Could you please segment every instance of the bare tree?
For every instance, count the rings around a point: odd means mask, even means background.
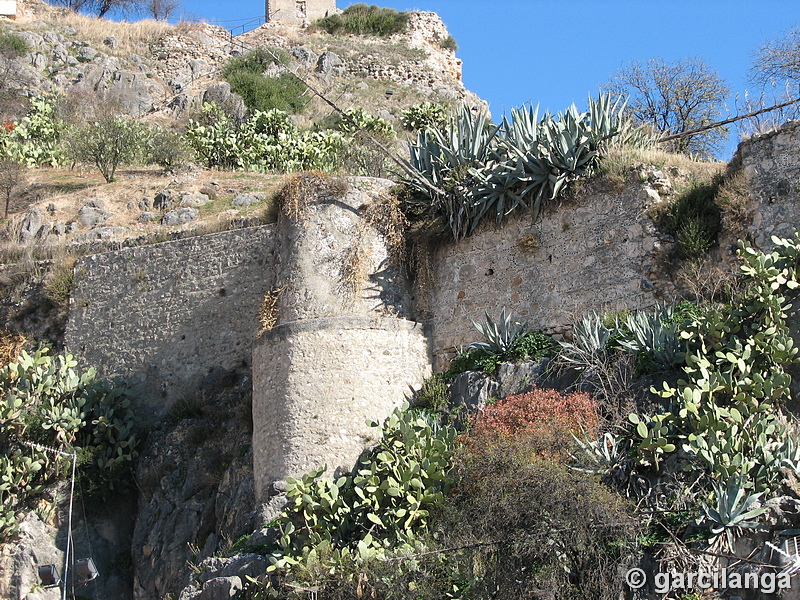
[[[786,80],[800,82],[800,28],[794,26],[779,38],[765,42],[753,55],[749,76],[752,82],[763,87],[767,87],[776,83],[779,85]]]
[[[8,218],[10,202],[16,188],[23,184],[25,180],[25,168],[22,163],[9,157],[3,157],[0,161],[0,191],[5,199],[5,205],[4,218]]]
[[[636,121],[649,124],[662,133],[676,134],[709,124],[719,119],[725,100],[730,93],[730,89],[719,75],[698,58],[689,58],[670,64],[660,57],[647,61],[633,61],[620,68],[602,88],[616,97],[628,98],[627,110]],[[727,128],[716,128],[702,134],[676,140],[674,146],[675,151],[712,157],[719,150],[727,135]]]
[[[180,0],[145,0],[143,7],[144,13],[158,20],[168,20],[181,6]]]

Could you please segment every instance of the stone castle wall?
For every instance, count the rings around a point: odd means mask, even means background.
[[[122,375],[133,385],[143,407],[139,412],[146,421],[156,421],[176,398],[195,393],[203,377],[216,367],[231,369],[250,365],[252,342],[259,330],[259,310],[273,277],[274,232],[272,225],[236,230],[84,257],[75,266],[76,282],[72,295],[66,338],[66,347],[87,364],[98,366],[103,373]]]
[[[496,320],[503,309],[536,328],[558,331],[590,311],[636,309],[650,306],[675,290],[672,283],[658,271],[658,258],[664,239],[647,215],[647,208],[661,199],[657,191],[648,185],[629,185],[623,194],[607,191],[598,185],[545,211],[534,224],[528,212],[509,219],[499,228],[492,223],[483,224],[473,235],[457,243],[443,246],[433,256],[433,283],[428,302],[428,311],[432,318],[433,348],[437,368],[443,368],[461,346],[465,346],[480,338],[471,321],[483,322],[485,313]]]

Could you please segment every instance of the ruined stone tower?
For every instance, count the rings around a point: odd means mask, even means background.
[[[317,19],[336,13],[336,5],[335,0],[266,0],[266,18],[268,22],[278,22],[301,26],[306,25]]]

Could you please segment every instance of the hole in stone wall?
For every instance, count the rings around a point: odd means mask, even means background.
[[[225,297],[227,294],[227,292],[225,288],[220,288],[218,293],[220,297]]]

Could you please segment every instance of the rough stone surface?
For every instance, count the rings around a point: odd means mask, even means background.
[[[202,206],[208,203],[210,199],[208,195],[201,193],[189,193],[181,195],[180,204],[181,207],[195,207]]]
[[[107,374],[117,373],[131,380],[149,409],[143,413],[155,421],[178,393],[188,393],[211,368],[220,366],[229,369],[250,362],[251,342],[258,330],[258,313],[272,276],[273,228],[266,226],[238,230],[84,257],[75,268],[84,273],[75,286],[65,344],[87,363],[99,366]]]
[[[497,378],[500,383],[497,395],[501,398],[511,394],[516,394],[526,392],[531,390],[533,386],[539,384],[543,378],[545,370],[550,360],[546,358],[536,362],[506,363],[501,363],[498,369]]]
[[[94,228],[84,233],[77,235],[72,238],[71,243],[76,244],[84,244],[99,241],[110,241],[120,239],[125,235],[126,231],[125,227],[100,227]]]
[[[450,407],[456,409],[464,406],[468,415],[472,415],[483,407],[489,399],[497,396],[499,384],[483,372],[469,371],[457,375],[450,386],[451,396]]]
[[[43,225],[44,216],[41,210],[37,207],[32,207],[27,213],[23,219],[21,225],[19,236],[20,242],[28,242],[37,236]]]
[[[567,323],[591,310],[604,311],[645,308],[659,300],[672,297],[675,287],[659,266],[660,236],[645,212],[649,202],[636,186],[631,186],[621,195],[590,188],[578,197],[546,212],[533,224],[528,213],[509,218],[500,229],[492,223],[481,224],[472,236],[440,248],[433,257],[434,274],[428,296],[436,367],[441,368],[454,356],[458,348],[476,340],[471,321],[486,313],[496,318],[504,308],[534,327],[543,329],[558,323]],[[640,286],[646,278],[653,286]]]
[[[326,465],[330,475],[339,467],[349,472],[366,445],[375,440],[376,430],[365,426],[368,419],[380,421],[402,402],[411,386],[418,387],[430,372],[427,356],[427,340],[418,324],[398,319],[363,317],[359,318],[313,319],[283,325],[266,332],[256,343],[253,356],[254,374],[254,468],[257,500],[267,501],[273,481],[299,475]]]
[[[168,209],[176,205],[179,201],[178,194],[173,190],[169,189],[165,189],[157,193],[150,207],[160,210]]]
[[[256,203],[263,202],[266,198],[266,194],[262,193],[254,192],[247,192],[241,194],[237,196],[232,200],[232,204],[236,206],[248,206]]]
[[[198,219],[199,213],[195,208],[179,208],[179,209],[168,211],[162,219],[162,224],[169,226],[179,225]]]
[[[233,559],[206,558],[221,549],[220,539],[234,540],[261,525],[255,520],[252,464],[249,429],[251,380],[244,370],[184,398],[194,403],[194,410],[179,420],[180,414],[174,413],[173,424],[166,423],[149,434],[137,464],[136,477],[140,489],[139,510],[133,537],[134,595],[139,599],[163,598],[168,594],[175,596],[195,578],[185,568],[186,562],[214,565],[215,572],[204,566],[200,584],[211,578],[239,575],[246,560],[241,558],[237,563],[241,568],[224,569]],[[190,545],[202,550],[199,555],[191,554]]]
[[[80,209],[78,213],[78,221],[83,227],[92,228],[105,222],[113,215],[101,207],[92,206],[88,204]]]

